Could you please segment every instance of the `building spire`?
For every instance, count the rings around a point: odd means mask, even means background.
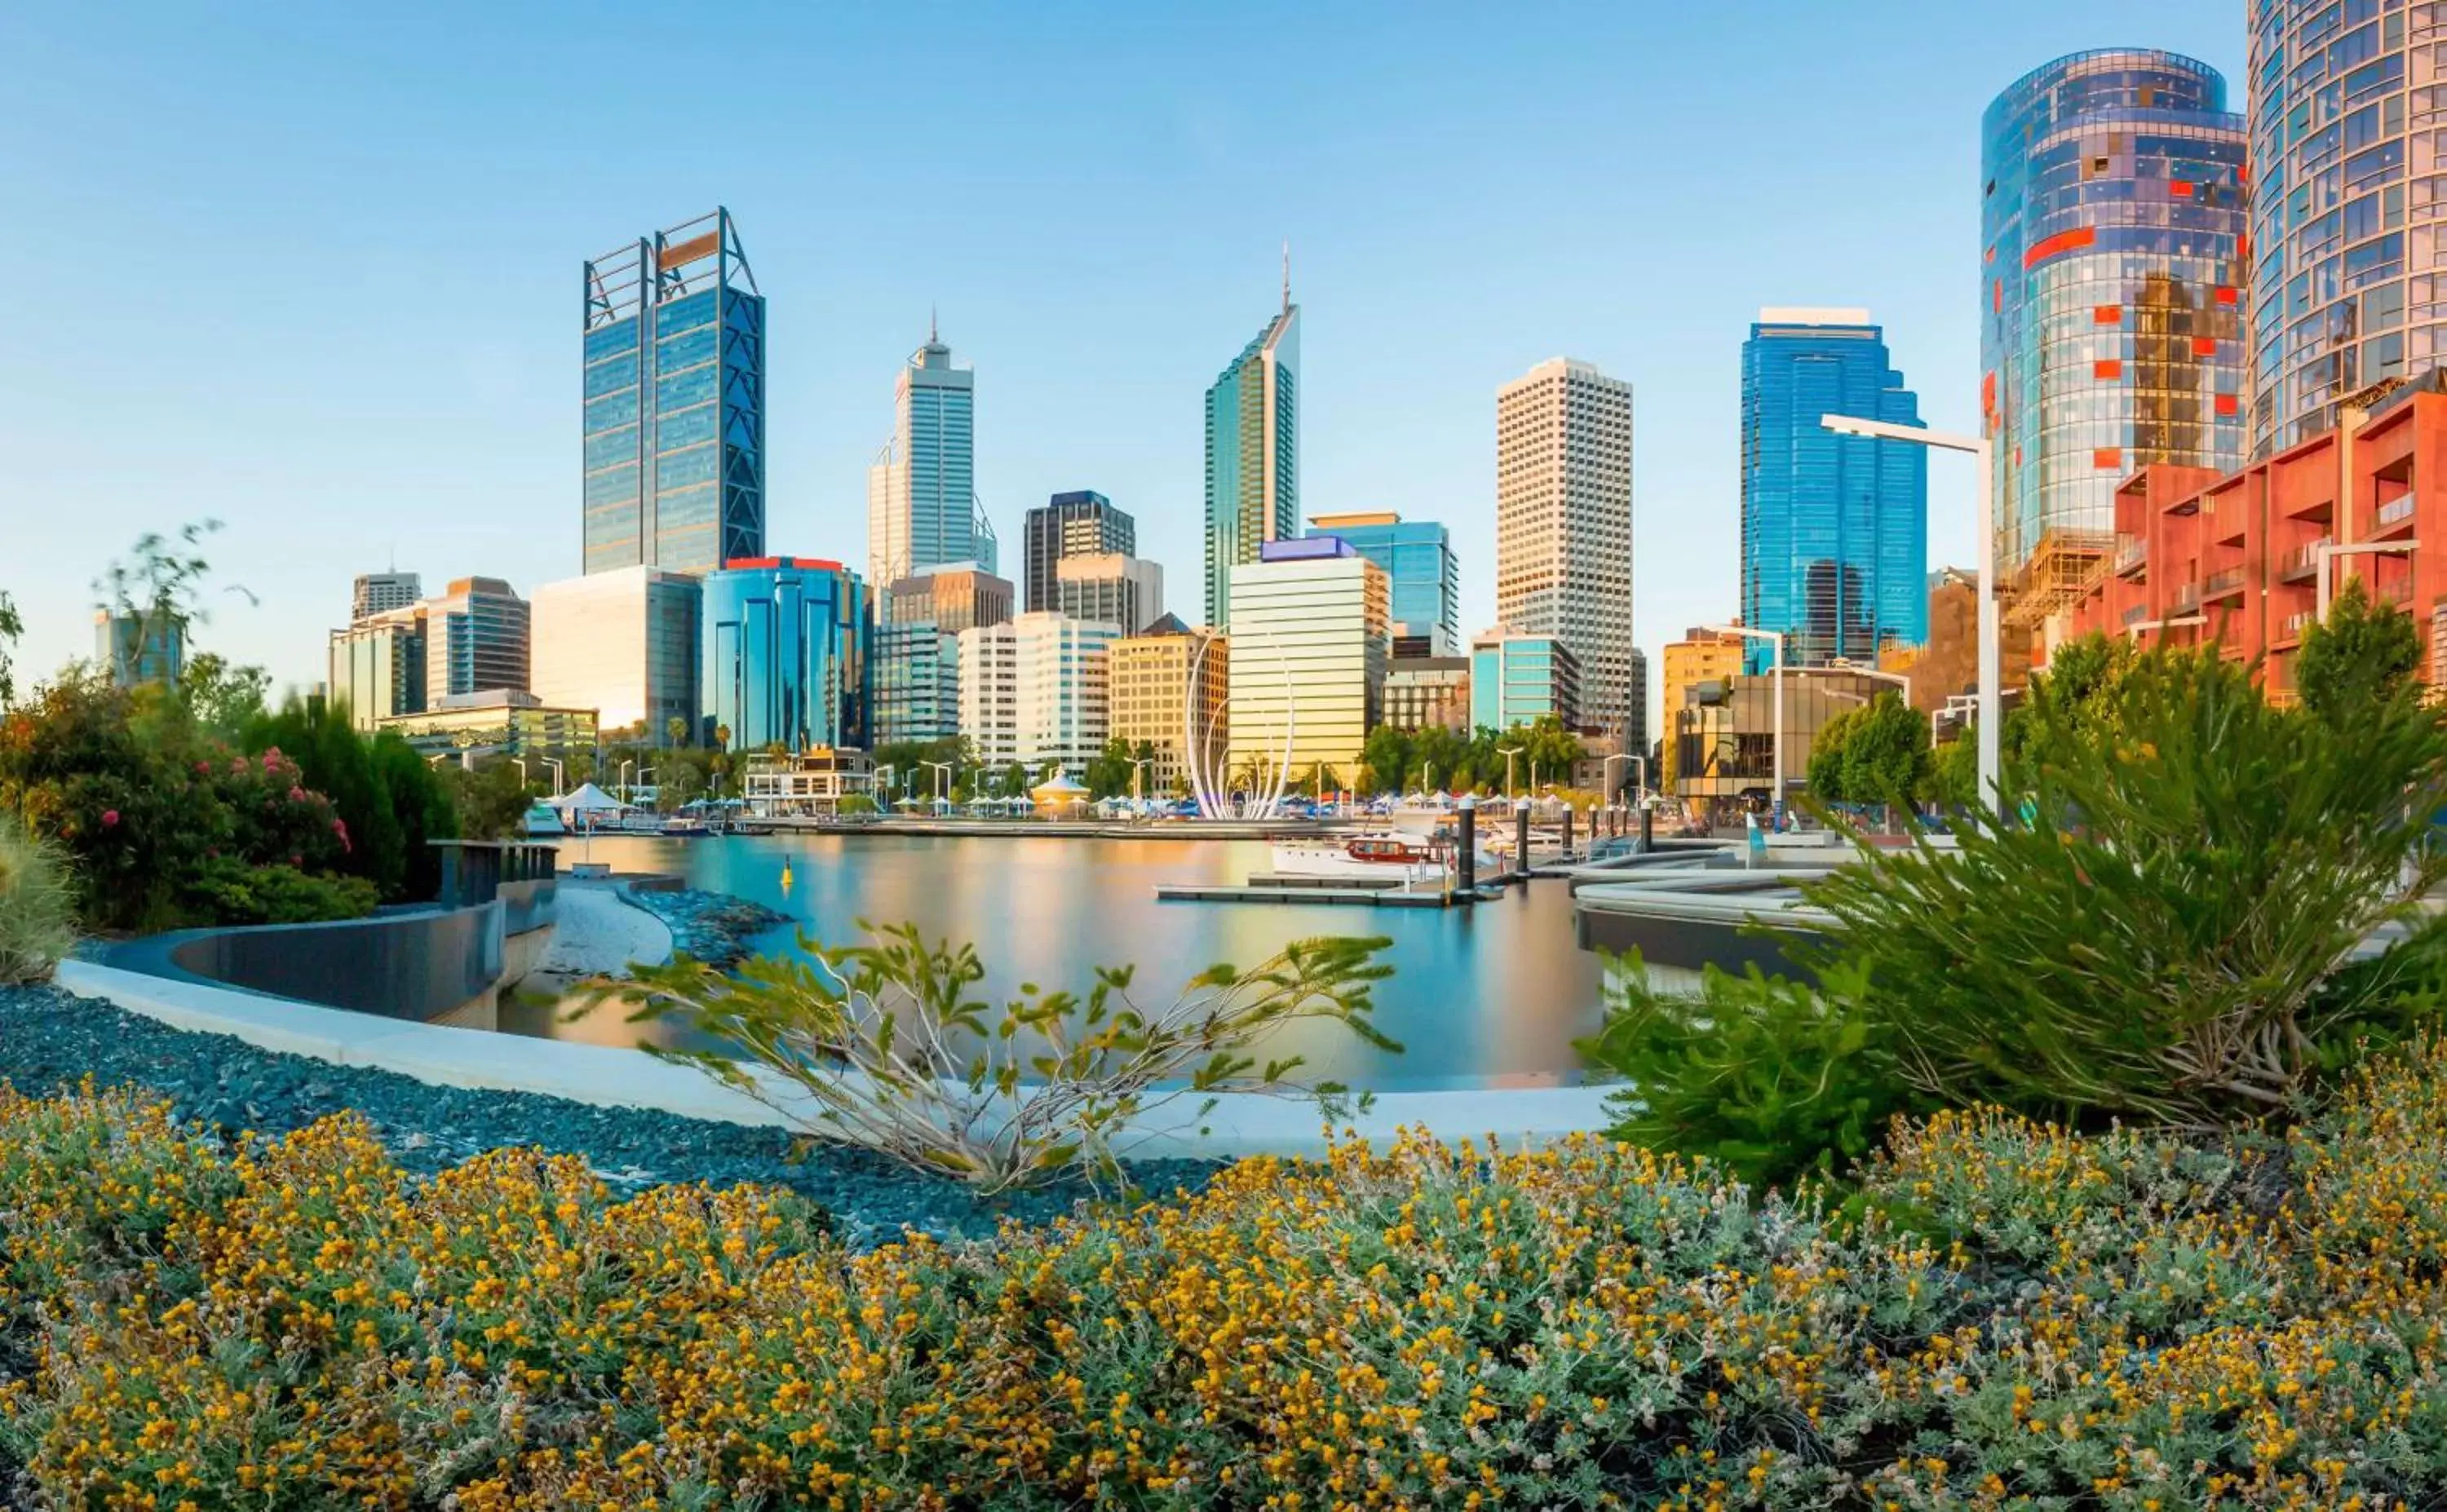
[[[1282,312],[1287,315],[1291,309],[1291,285],[1289,246],[1287,236],[1282,242]]]
[[[939,345],[939,325],[937,306],[930,301],[930,324],[929,346]]]

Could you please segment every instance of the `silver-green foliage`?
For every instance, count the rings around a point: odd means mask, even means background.
[[[1196,977],[1167,1006],[1143,1009],[1130,995],[1130,968],[1100,968],[1086,993],[1027,988],[996,1007],[976,992],[985,973],[975,947],[927,941],[913,924],[876,930],[867,944],[828,948],[801,936],[806,957],[754,957],[730,975],[684,956],[610,991],[642,991],[637,1019],[663,1018],[710,1049],[656,1049],[776,1108],[814,1135],[860,1143],[907,1164],[996,1192],[1071,1172],[1105,1186],[1121,1182],[1123,1157],[1149,1132],[1196,1123],[1225,1091],[1317,1096],[1331,1113],[1342,1106],[1344,1087],[1299,1080],[1301,1056],[1260,1057],[1269,1038],[1309,1024],[1338,1026],[1371,1046],[1400,1049],[1373,1026],[1371,984],[1391,973],[1376,957],[1386,939],[1323,938],[1297,941],[1251,971],[1220,964]]]
[[[56,850],[29,835],[13,820],[0,814],[0,987],[47,980],[59,961],[73,946],[77,937],[73,889],[67,866]]]

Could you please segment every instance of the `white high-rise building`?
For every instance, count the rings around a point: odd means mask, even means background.
[[[1619,732],[1632,721],[1636,676],[1632,615],[1633,387],[1585,363],[1556,357],[1501,388],[1497,397],[1497,611],[1504,627],[1554,637],[1569,649],[1580,665],[1583,717]]]
[[[977,562],[989,573],[997,570],[996,539],[978,508],[974,463],[974,370],[951,366],[951,350],[931,330],[929,340],[913,354],[896,381],[896,433],[869,471],[869,581],[886,586],[929,567],[957,562]]]
[[[421,582],[418,573],[389,572],[360,575],[353,581],[351,623],[362,622],[372,616],[413,606],[421,597]]]
[[[1073,619],[1118,624],[1126,634],[1136,634],[1165,614],[1163,568],[1160,563],[1120,552],[1061,558],[1055,564],[1055,611]]]
[[[1235,567],[1230,579],[1230,668],[1227,699],[1229,781],[1239,790],[1266,788],[1288,759],[1290,785],[1305,789],[1322,770],[1327,787],[1356,783],[1367,733],[1380,721],[1383,688],[1390,653],[1390,580],[1384,569],[1336,536],[1267,542],[1258,561]]]
[[[1076,779],[1101,751],[1110,733],[1109,650],[1123,633],[1116,624],[1074,620],[1051,612],[1032,612],[1001,624],[974,628],[960,633],[958,655],[961,734],[970,739],[981,763],[997,769],[1015,762],[1027,767],[1033,780],[1049,761]]]

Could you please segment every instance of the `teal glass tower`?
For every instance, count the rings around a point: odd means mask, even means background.
[[[717,744],[726,730],[730,751],[760,750],[776,744],[794,753],[817,747],[865,748],[869,745],[874,624],[866,588],[856,574],[835,561],[787,558],[736,560],[705,578],[703,696],[706,702],[708,745]]]
[[[1766,310],[1752,327],[1742,353],[1742,612],[1744,624],[1784,634],[1787,665],[1821,665],[1843,658],[1872,666],[1887,645],[1917,645],[1926,640],[1927,449],[1907,443],[1835,434],[1821,424],[1830,413],[1919,426],[1917,400],[1893,367],[1881,331],[1859,310]],[[1774,660],[1769,642],[1753,641],[1747,653],[1754,671]]]
[[[589,574],[642,565],[702,575],[730,559],[762,556],[765,539],[765,308],[727,209],[709,214],[583,264],[583,568]]]
[[[1390,589],[1390,616],[1397,655],[1451,656],[1458,654],[1458,569],[1447,528],[1440,521],[1406,520],[1391,511],[1311,517],[1307,535],[1338,537],[1387,572]]]
[[[1281,310],[1217,378],[1205,395],[1205,623],[1218,628],[1227,623],[1231,569],[1259,560],[1264,544],[1299,536],[1298,429],[1299,307],[1291,302],[1287,262]]]

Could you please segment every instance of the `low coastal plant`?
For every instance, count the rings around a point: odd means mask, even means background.
[[[1120,1182],[1123,1158],[1151,1131],[1195,1124],[1227,1091],[1316,1096],[1333,1117],[1346,1094],[1338,1084],[1301,1082],[1299,1054],[1261,1057],[1270,1038],[1305,1025],[1332,1025],[1380,1049],[1400,1049],[1374,1027],[1371,984],[1391,973],[1376,957],[1384,938],[1323,938],[1297,941],[1251,971],[1218,964],[1193,980],[1167,1006],[1144,1009],[1130,996],[1131,968],[1100,968],[1085,994],[1028,987],[997,1007],[977,992],[985,970],[973,946],[928,942],[913,924],[876,930],[866,944],[829,948],[801,935],[802,955],[752,958],[731,973],[684,956],[605,991],[641,998],[635,1018],[666,1020],[711,1049],[654,1049],[775,1107],[814,1136],[853,1142],[924,1171],[954,1177],[990,1193],[1072,1173],[1104,1186]]]
[[[28,834],[9,816],[0,813],[0,987],[47,980],[59,959],[66,955],[77,939],[75,900],[67,864],[54,848]]]
[[[1707,1167],[1589,1137],[1529,1152],[1404,1137],[1388,1149],[1345,1143],[1323,1161],[1248,1160],[1199,1192],[951,1248],[915,1238],[863,1254],[842,1249],[803,1203],[767,1192],[663,1188],[619,1201],[578,1161],[497,1151],[426,1181],[403,1176],[352,1116],[277,1139],[217,1140],[133,1093],[0,1100],[0,1456],[23,1465],[41,1506],[552,1511],[567,1508],[1331,1508],[2001,1509],[2426,1509],[2447,1504],[2447,1050],[2424,1045],[2377,1058],[2280,1143],[2193,1143],[2130,1130],[2084,1136],[1992,1109],[1905,1121],[1861,1169],[1865,1218],[1831,1218],[1812,1196],[1762,1198]]]

